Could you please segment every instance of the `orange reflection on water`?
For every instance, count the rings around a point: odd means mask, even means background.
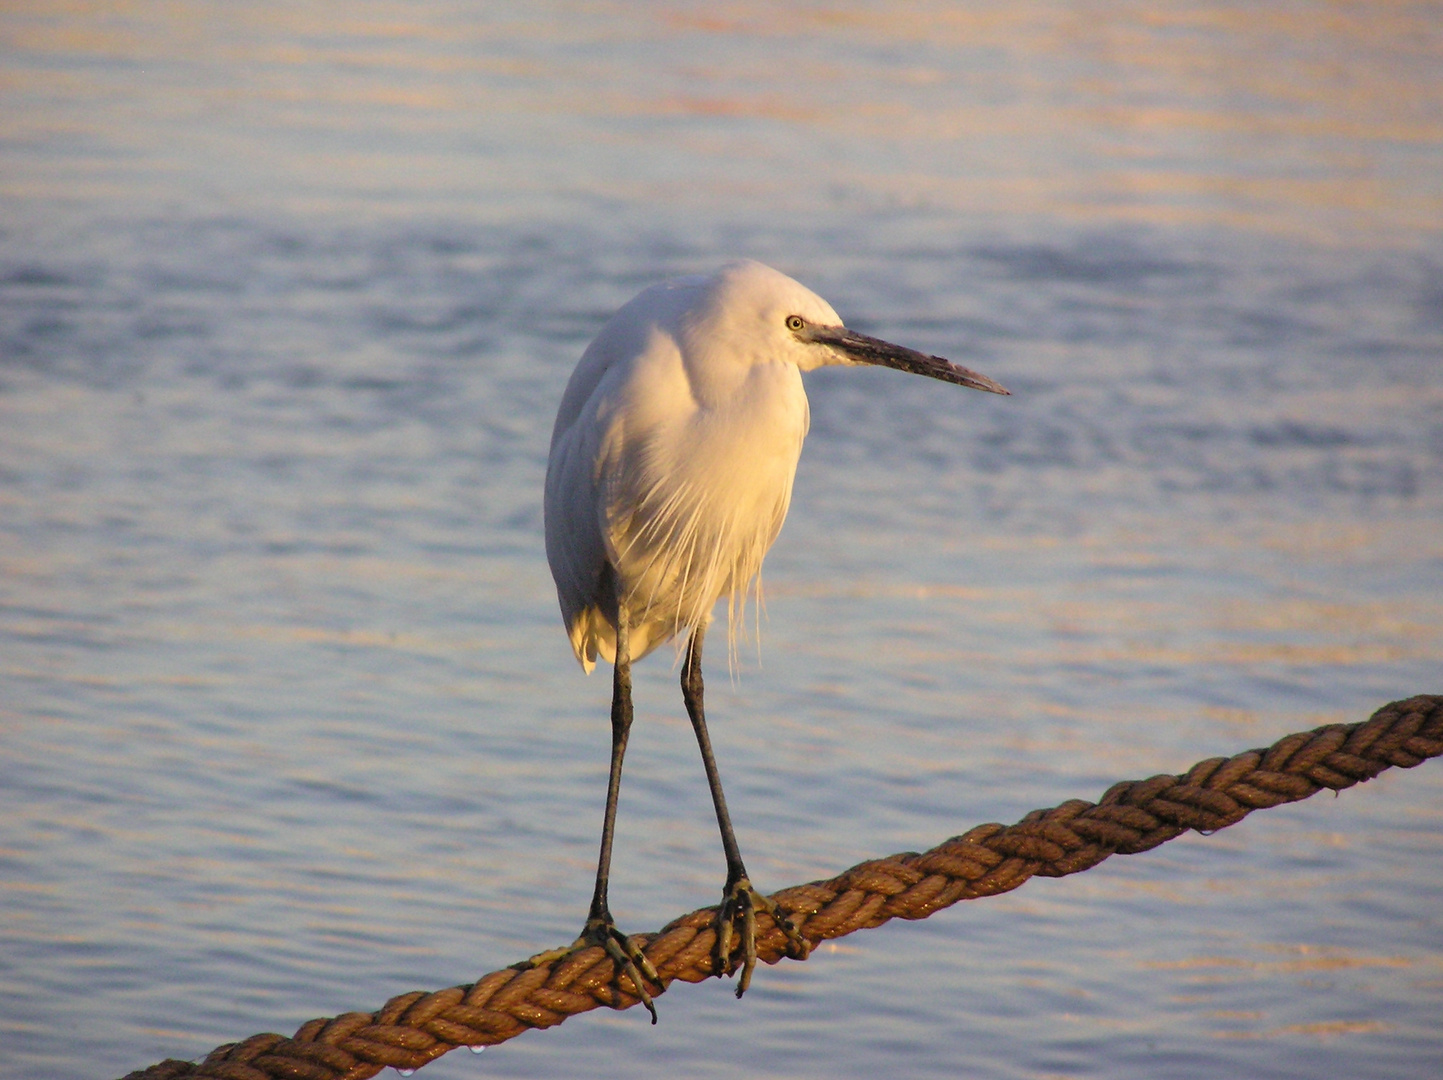
[[[11,141],[0,196],[66,189],[111,197],[142,184],[224,191],[251,201],[296,187],[331,205],[384,193],[389,208],[437,199],[505,214],[507,198],[567,193],[768,210],[845,204],[919,205],[970,214],[1210,223],[1339,239],[1361,230],[1402,240],[1443,223],[1443,41],[1434,5],[1413,3],[1282,6],[1019,3],[969,5],[851,4],[799,9],[740,3],[677,11],[672,5],[559,3],[458,11],[444,4],[382,3],[340,14],[326,6],[14,4],[4,17],[12,58],[0,131]]]

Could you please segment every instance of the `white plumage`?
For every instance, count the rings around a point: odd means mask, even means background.
[[[734,628],[747,592],[784,520],[810,413],[799,372],[826,363],[846,363],[841,354],[801,341],[784,323],[789,315],[823,327],[841,323],[828,303],[785,275],[755,262],[740,262],[709,278],[686,278],[649,288],[618,311],[585,352],[565,392],[554,428],[545,497],[547,551],[571,644],[588,672],[598,656],[614,660],[614,601],[603,585],[603,568],[609,564],[632,617],[631,659],[637,660],[668,640],[707,622],[718,598],[726,595]]]
[[[824,365],[878,364],[1000,394],[1008,392],[990,379],[945,361],[848,330],[828,303],[787,276],[755,261],[732,263],[710,278],[684,278],[647,289],[618,311],[585,351],[563,395],[554,428],[545,491],[546,548],[568,634],[581,666],[590,673],[598,655],[614,662],[611,768],[595,891],[585,929],[574,947],[602,946],[656,1018],[645,980],[661,985],[643,951],[616,929],[607,901],[609,868],[621,771],[632,716],[630,664],[666,641],[686,635],[686,659],[680,676],[684,701],[698,739],[726,854],[727,879],[718,913],[715,960],[718,971],[733,971],[734,925],[739,928],[743,969],[736,994],[746,991],[756,959],[756,914],[769,913],[787,935],[789,954],[804,957],[807,944],[777,905],[752,888],[736,842],[704,718],[701,648],[713,607],[727,595],[733,636],[749,589],[785,519],[810,412],[800,373]]]

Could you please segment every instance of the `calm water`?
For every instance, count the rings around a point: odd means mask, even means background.
[[[801,278],[859,328],[953,357],[1010,385],[1005,401],[879,371],[822,371],[810,380],[814,419],[790,520],[767,565],[767,615],[729,682],[719,652],[710,683],[714,738],[753,878],[773,889],[1057,802],[1443,687],[1443,21],[1435,4],[846,4],[374,4],[7,4],[0,32],[0,1077],[99,1078],[418,989],[460,983],[574,936],[589,897],[606,764],[608,679],[580,675],[561,629],[542,548],[540,492],[552,416],[570,367],[606,315],[648,281],[749,254]],[[1066,879],[838,942],[809,963],[764,970],[742,1004],[725,983],[676,988],[653,1029],[641,1013],[596,1012],[475,1057],[457,1053],[427,1068],[433,1079],[495,1077],[1437,1077],[1443,1060],[1443,774],[1435,763]],[[665,650],[641,665],[612,889],[620,924],[645,930],[716,898],[724,871],[700,768]]]

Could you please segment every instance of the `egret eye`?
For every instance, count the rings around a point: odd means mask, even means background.
[[[788,329],[794,332],[798,332],[804,327],[805,323],[804,319],[798,315],[790,315],[785,319],[785,324]]]

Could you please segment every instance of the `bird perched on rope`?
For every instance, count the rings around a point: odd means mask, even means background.
[[[967,368],[846,329],[830,304],[794,280],[758,262],[731,263],[711,277],[686,277],[648,288],[619,310],[585,351],[563,394],[553,433],[545,489],[545,543],[567,631],[579,663],[590,673],[598,656],[614,663],[611,768],[595,890],[584,931],[572,949],[599,944],[627,975],[656,1022],[656,1012],[642,976],[661,989],[656,972],[639,948],[617,929],[609,909],[607,889],[620,774],[632,718],[630,665],[670,639],[685,637],[680,686],[709,781],[727,864],[713,963],[719,974],[736,971],[733,946],[738,943],[742,970],[736,996],[746,992],[756,960],[756,911],[766,911],[787,935],[790,955],[805,956],[806,944],[788,918],[751,885],[736,843],[704,718],[701,660],[705,632],[718,599],[728,597],[732,627],[785,517],[810,413],[800,373],[828,365],[880,365],[998,394],[1009,393],[1000,384]]]

